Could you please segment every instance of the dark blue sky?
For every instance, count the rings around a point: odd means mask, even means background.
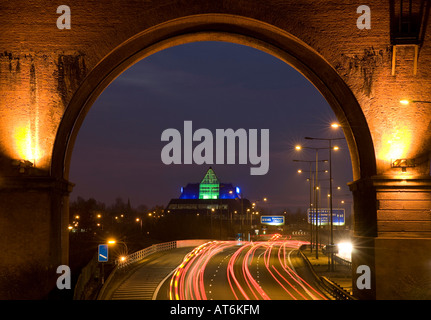
[[[304,208],[308,206],[309,190],[306,174],[298,175],[297,168],[307,169],[306,165],[294,163],[293,159],[313,160],[315,155],[312,150],[295,151],[294,146],[299,143],[304,145],[323,147],[327,145],[322,142],[307,142],[302,138],[309,136],[328,138],[342,136],[341,132],[336,133],[328,127],[336,118],[325,100],[310,82],[290,66],[270,55],[248,47],[222,42],[200,42],[174,47],[155,54],[135,64],[116,79],[98,98],[86,118],[78,136],[73,154],[70,177],[70,181],[76,184],[72,196],[73,201],[78,195],[87,198],[92,197],[107,204],[113,203],[116,197],[129,198],[133,207],[144,204],[150,207],[157,204],[166,205],[171,198],[177,198],[180,194],[180,188],[190,182],[199,182],[210,165],[164,165],[161,160],[161,151],[166,142],[161,142],[161,133],[167,128],[176,128],[182,132],[184,120],[193,120],[193,129],[208,128],[215,134],[215,129],[270,129],[270,152],[269,173],[263,176],[250,176],[250,165],[212,165],[220,180],[240,187],[246,198],[256,200],[266,196],[269,200],[268,204],[276,213],[276,208]],[[338,152],[333,154],[333,167],[334,185],[343,187],[337,199],[346,198],[340,195],[349,193],[346,183],[352,180],[351,164],[346,142],[342,141]],[[320,154],[321,159],[328,157],[325,149]]]

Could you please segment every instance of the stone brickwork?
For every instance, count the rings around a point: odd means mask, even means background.
[[[273,54],[291,64],[306,76],[322,92],[343,126],[351,153],[355,181],[351,186],[355,201],[355,235],[360,243],[367,243],[366,254],[355,262],[369,263],[373,271],[373,289],[355,293],[364,298],[414,297],[414,289],[386,288],[391,279],[383,276],[390,266],[379,254],[387,244],[388,252],[403,243],[403,239],[431,239],[430,135],[431,105],[419,102],[401,106],[400,99],[431,101],[431,31],[423,22],[416,61],[414,46],[397,47],[395,57],[391,31],[392,27],[391,5],[397,1],[372,1],[365,4],[371,8],[371,29],[358,29],[357,24],[359,2],[351,0],[328,1],[320,0],[248,0],[207,1],[201,0],[152,0],[119,1],[79,0],[61,3],[71,8],[71,29],[57,29],[59,3],[48,1],[0,1],[0,6],[0,193],[1,221],[0,298],[39,297],[47,292],[25,293],[8,289],[12,280],[37,268],[38,274],[49,273],[55,265],[68,259],[64,251],[67,235],[64,220],[68,215],[67,196],[70,189],[67,183],[70,157],[79,127],[92,103],[115,76],[141,58],[173,45],[199,40],[225,40],[249,45]],[[32,236],[28,223],[23,225],[24,217],[36,217],[44,221],[37,249],[29,249],[27,244]],[[404,171],[391,167],[392,159],[415,159],[415,166]],[[420,1],[414,1],[413,11],[418,13]],[[413,265],[411,283],[418,282]],[[16,160],[27,160],[33,164],[29,167]],[[403,270],[408,270],[408,261],[403,261]],[[51,181],[48,188],[45,178]],[[417,253],[431,252],[422,249]],[[19,238],[8,235],[21,234]]]

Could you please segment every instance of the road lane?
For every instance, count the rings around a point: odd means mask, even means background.
[[[297,250],[303,242],[290,240],[281,240],[278,236],[268,241],[238,243],[233,241],[215,241],[207,243],[197,248],[190,253],[173,274],[169,282],[169,298],[173,300],[297,300],[309,300],[328,299],[326,295],[315,285],[313,279],[304,266],[302,260],[296,257]],[[297,273],[297,269],[301,269],[301,273]]]

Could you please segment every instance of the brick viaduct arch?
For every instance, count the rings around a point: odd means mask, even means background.
[[[340,122],[345,124],[347,140],[351,151],[355,181],[361,177],[368,177],[376,174],[374,151],[373,144],[366,120],[356,99],[349,88],[339,75],[327,61],[313,49],[299,39],[270,25],[251,19],[232,15],[206,14],[185,17],[164,23],[138,34],[116,48],[95,67],[87,76],[70,101],[60,124],[54,147],[51,171],[55,177],[67,179],[73,142],[89,108],[102,91],[123,71],[136,62],[156,52],[173,46],[196,41],[223,41],[246,45],[266,52],[282,60],[295,68],[311,81],[323,95],[331,106]]]
[[[183,43],[208,40],[236,42],[268,52],[293,66],[311,81],[328,101],[344,128],[352,159],[354,180],[351,185],[355,203],[355,238],[358,250],[354,257],[354,267],[366,263],[372,270],[372,289],[354,289],[359,298],[412,298],[419,288],[406,288],[403,282],[410,278],[426,282],[431,276],[427,276],[427,261],[431,246],[431,189],[429,166],[431,112],[420,102],[400,111],[398,101],[402,98],[431,101],[431,51],[428,47],[430,33],[425,33],[420,50],[419,69],[413,78],[408,62],[411,56],[410,46],[399,48],[398,58],[394,57],[390,36],[390,4],[374,4],[372,12],[378,19],[369,32],[356,28],[356,6],[342,2],[329,4],[319,1],[306,1],[302,4],[250,1],[246,5],[236,0],[223,3],[199,1],[166,1],[153,2],[132,1],[121,4],[104,4],[97,1],[73,1],[72,12],[72,29],[59,31],[55,25],[56,7],[33,8],[10,6],[4,0],[3,10],[7,26],[0,42],[0,88],[4,98],[0,105],[0,136],[0,169],[2,173],[0,203],[4,209],[0,217],[4,239],[0,247],[5,256],[0,265],[0,279],[0,298],[37,297],[55,286],[56,267],[67,262],[68,195],[72,187],[67,178],[73,144],[80,126],[93,102],[108,84],[133,63],[160,50]],[[415,160],[415,166],[402,173],[391,165],[393,156]],[[37,13],[39,30],[29,29],[24,20]],[[33,295],[35,273],[46,286]],[[34,165],[29,167],[15,160],[30,160]],[[395,62],[399,67],[395,76],[390,73]],[[32,246],[32,241],[37,241],[39,247]],[[25,141],[24,147],[16,141]]]

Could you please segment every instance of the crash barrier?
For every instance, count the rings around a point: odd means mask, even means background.
[[[179,240],[163,243],[156,244],[133,253],[121,259],[116,260],[116,269],[121,269],[126,267],[136,262],[141,260],[150,255],[157,252],[168,250],[176,248],[189,247],[196,247],[210,240],[194,239],[192,240]]]
[[[302,245],[300,248],[299,253],[302,257],[306,264],[307,264],[313,275],[321,286],[326,291],[337,300],[357,300],[356,298],[340,286],[329,279],[323,276],[319,276],[314,270],[313,266],[305,255],[302,251],[306,249],[308,245]]]
[[[347,260],[340,257],[335,254],[334,257],[334,261],[339,264],[342,265],[349,267],[351,270],[352,266],[352,262]]]
[[[329,293],[337,300],[357,300],[357,299],[344,289],[340,286],[329,279],[323,276],[320,277],[322,285],[328,293]]]

